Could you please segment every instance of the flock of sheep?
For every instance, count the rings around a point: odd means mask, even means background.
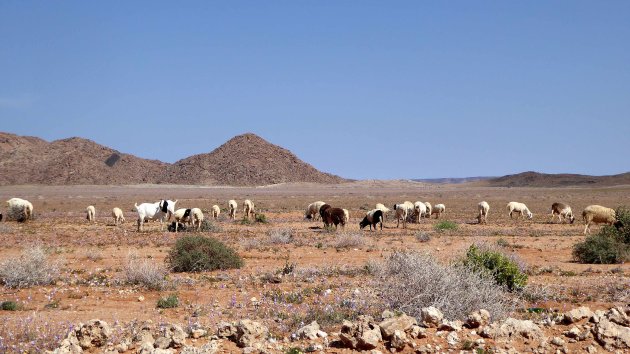
[[[143,231],[143,224],[150,220],[158,220],[162,231],[164,222],[174,218],[174,231],[177,232],[180,225],[186,224],[199,231],[204,218],[201,208],[186,208],[174,209],[178,201],[161,200],[154,203],[143,203],[134,205],[137,215],[138,232]],[[429,218],[435,214],[437,219],[446,212],[446,207],[443,203],[432,206],[429,202],[413,202],[406,201],[393,206],[398,228],[402,219],[404,229],[408,220],[419,222],[421,218]],[[326,227],[342,225],[343,228],[349,221],[349,213],[347,209],[333,207],[321,200],[308,205],[305,212],[304,218],[314,220],[320,217]],[[617,218],[615,210],[598,205],[589,205],[583,210],[582,215],[585,224],[584,235],[588,232],[591,224],[603,224],[614,225],[618,230],[624,226]],[[369,225],[371,230],[376,230],[379,223],[381,231],[386,217],[391,210],[378,202],[373,210],[368,211],[363,219],[359,224],[361,230]],[[15,216],[19,214],[18,221],[25,221],[31,219],[33,214],[33,206],[31,202],[20,198],[12,198],[7,201],[8,216]],[[562,224],[566,221],[573,223],[575,219],[570,205],[559,203],[553,203],[551,207],[552,222],[557,217]],[[533,219],[533,214],[524,203],[517,202],[509,202],[506,206],[511,219],[516,212],[523,218]],[[478,213],[477,217],[479,224],[486,224],[490,207],[486,200],[478,203]],[[247,198],[244,202],[243,214],[247,218],[255,215],[253,202]],[[125,221],[123,211],[116,206],[111,212],[116,226]],[[227,209],[231,220],[236,219],[237,202],[229,199]],[[91,205],[86,208],[87,220],[95,221],[96,209]],[[221,211],[218,205],[213,205],[211,209],[212,216],[216,221]],[[0,212],[0,221],[3,216]]]

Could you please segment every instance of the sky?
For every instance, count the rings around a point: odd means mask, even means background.
[[[287,149],[320,170],[355,179],[399,179],[506,175],[526,171],[603,175],[630,172],[630,1],[302,1],[0,1],[0,131],[52,140],[78,136],[136,156],[170,162],[215,149],[233,136],[250,132]]]

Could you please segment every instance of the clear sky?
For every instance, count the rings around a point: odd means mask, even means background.
[[[630,1],[181,1],[5,1],[0,1],[0,131],[41,137],[49,141],[78,135],[127,153],[168,162],[211,151],[235,135],[252,132],[295,153],[298,157],[322,170],[349,178],[368,179],[424,178],[502,175],[531,170],[550,173],[612,174],[630,171]]]

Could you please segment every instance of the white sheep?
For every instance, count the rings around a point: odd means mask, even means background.
[[[312,220],[316,220],[321,217],[319,211],[320,213],[320,208],[326,203],[322,201],[317,201],[308,205],[305,212],[304,218],[307,219]]]
[[[390,209],[385,206],[385,205],[381,203],[377,203],[375,207],[375,209],[381,210],[385,220],[386,218],[387,220],[387,216],[390,211]]]
[[[396,227],[398,228],[401,218],[403,221],[403,228],[406,228],[406,224],[407,218],[409,214],[408,209],[408,205],[404,203],[396,204],[393,207],[393,208],[396,214],[397,220],[397,225]]]
[[[616,219],[616,211],[613,209],[605,207],[598,205],[589,205],[584,209],[582,213],[583,219],[586,224],[584,234],[588,232],[591,223],[600,224],[602,223],[615,226],[618,230],[625,226],[622,223]]]
[[[254,204],[251,200],[247,199],[244,202],[244,216],[249,219],[250,215],[253,217],[255,213],[254,210]]]
[[[16,219],[19,221],[24,221],[32,219],[33,213],[33,207],[32,203],[27,200],[19,198],[12,198],[7,201],[7,217]]]
[[[217,205],[213,205],[212,208],[212,215],[213,219],[217,220],[221,212],[220,207]]]
[[[572,225],[575,219],[573,215],[572,210],[570,206],[566,204],[556,202],[551,205],[551,222],[555,221],[554,220],[556,215],[557,215],[560,222],[564,223],[566,217]]]
[[[173,214],[173,216],[175,223],[175,232],[178,232],[178,227],[180,223],[183,224],[189,224],[191,223],[192,215],[192,209],[188,208],[179,208],[181,209],[177,209]]]
[[[344,223],[347,224],[349,220],[349,211],[346,209],[342,209],[344,214]]]
[[[427,211],[426,206],[423,202],[419,201],[418,201],[414,203],[414,216],[416,216],[416,222],[420,223],[420,218],[422,218],[426,215]]]
[[[432,210],[431,215],[436,214],[436,219],[440,219],[438,218],[442,215],[441,214],[445,213],[446,208],[444,204],[437,204],[433,206]]]
[[[229,200],[228,202],[228,206],[229,218],[231,219],[235,219],[236,217],[237,202],[234,200]]]
[[[479,224],[486,224],[487,222],[488,213],[490,208],[489,204],[485,201],[482,201],[478,203],[478,220]]]
[[[114,219],[116,227],[120,223],[124,223],[125,220],[123,212],[120,208],[116,207],[115,206],[112,210],[112,215]]]
[[[134,207],[138,214],[138,232],[143,231],[143,222],[150,220],[160,220],[160,230],[163,230],[163,224],[164,220],[169,220],[174,213],[174,209],[177,201],[165,200],[160,200],[159,202],[153,203],[143,203],[139,205],[135,202]]]
[[[427,202],[424,202],[425,206],[426,206],[427,212],[425,215],[426,218],[430,218],[430,217],[432,214],[432,207],[431,203]]]
[[[86,209],[86,213],[87,215],[86,217],[88,221],[93,222],[95,221],[95,217],[96,211],[94,206],[93,205],[89,205]]]
[[[192,228],[196,226],[197,231],[200,231],[202,223],[203,223],[204,217],[202,210],[198,208],[192,208],[191,210],[190,223],[192,224]]]
[[[527,206],[523,203],[517,202],[509,202],[506,207],[509,212],[509,215],[511,219],[512,217],[514,212],[520,213],[521,217],[525,217],[526,214],[528,219],[533,219],[533,213],[531,213]]]

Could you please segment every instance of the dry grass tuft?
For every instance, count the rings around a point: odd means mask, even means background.
[[[5,286],[11,288],[24,288],[39,285],[48,285],[54,283],[59,276],[59,266],[58,262],[51,262],[45,252],[42,246],[37,245],[25,249],[19,257],[8,259],[0,264],[0,279]]]
[[[127,261],[124,268],[124,279],[127,284],[139,285],[150,290],[162,290],[166,288],[168,284],[166,277],[168,273],[167,269],[163,265],[159,265],[147,259],[142,259],[136,254],[130,253],[127,258]]]

